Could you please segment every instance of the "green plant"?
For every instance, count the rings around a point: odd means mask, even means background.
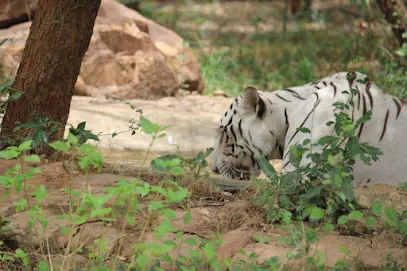
[[[88,140],[92,140],[99,141],[99,140],[98,136],[94,134],[89,130],[85,130],[86,122],[80,122],[76,128],[75,128],[71,124],[71,129],[70,127],[69,132],[73,135],[77,137],[79,145],[80,144],[86,143]]]
[[[396,52],[396,54],[402,57],[407,57],[407,42],[404,42],[400,49],[399,48]],[[407,37],[407,32],[404,32],[402,35],[402,36],[406,41]]]
[[[266,209],[267,213],[271,213],[272,217],[267,217],[271,220],[283,220],[289,216],[286,212],[292,212],[303,219],[307,218],[312,222],[318,222],[322,220],[329,222],[337,217],[342,213],[350,213],[345,218],[358,219],[364,215],[355,209],[352,203],[354,199],[353,194],[352,173],[355,160],[358,156],[366,164],[376,161],[381,151],[367,144],[358,142],[357,133],[360,125],[370,120],[371,112],[367,113],[354,123],[348,113],[354,105],[352,100],[357,91],[353,89],[344,93],[350,96],[347,102],[336,102],[333,106],[335,120],[327,123],[327,125],[333,127],[333,135],[323,137],[313,144],[307,138],[303,143],[290,147],[290,162],[296,167],[295,171],[278,176],[265,157],[258,159],[259,165],[271,181],[272,189],[260,189],[254,200],[255,204]],[[314,149],[321,150],[308,153],[307,157],[311,161],[305,165],[300,166],[304,153]],[[312,133],[308,128],[303,127],[296,129],[302,133]],[[345,216],[341,216],[343,220],[339,220],[338,224],[344,223]],[[354,80],[351,73],[349,80]],[[295,193],[299,196],[289,196],[294,194]],[[309,181],[300,182],[305,179]]]
[[[154,172],[161,173],[168,172],[173,174],[174,168],[171,167],[175,165],[186,169],[187,172],[192,173],[195,178],[201,177],[203,171],[207,168],[208,164],[206,158],[213,152],[214,148],[207,148],[205,152],[201,151],[196,155],[192,157],[185,157],[179,154],[175,154],[165,155],[158,158],[152,160],[150,165]]]
[[[226,265],[236,270],[234,262],[220,260],[217,251],[222,240],[216,239],[212,240],[184,238],[184,233],[173,228],[171,221],[177,217],[172,206],[179,206],[188,210],[185,201],[189,194],[187,190],[168,177],[172,175],[179,176],[184,174],[180,159],[155,159],[156,165],[164,175],[162,181],[157,185],[151,185],[140,178],[136,178],[130,181],[121,178],[116,186],[106,187],[105,193],[95,195],[84,187],[78,190],[72,188],[72,172],[70,172],[69,186],[64,188],[69,197],[68,201],[69,209],[57,218],[67,223],[60,229],[67,241],[63,253],[64,257],[62,263],[58,266],[59,270],[68,270],[75,268],[75,264],[68,260],[71,255],[85,253],[88,259],[85,270],[133,270],[162,269],[163,264],[168,264],[183,270],[202,270],[210,267],[214,270],[222,270]],[[27,155],[32,148],[33,141],[24,141],[20,146],[10,146],[7,150],[0,151],[0,159],[19,159],[20,163],[5,172],[5,176],[0,176],[0,185],[8,192],[13,189],[22,198],[15,202],[17,211],[27,211],[29,215],[28,223],[40,245],[40,251],[51,251],[48,238],[43,239],[42,233],[48,228],[48,219],[43,213],[43,207],[47,199],[47,189],[43,186],[31,186],[29,182],[35,174],[41,173],[38,168],[26,169],[26,162],[39,162],[40,158],[36,155]],[[86,136],[82,141],[70,132],[66,140],[49,143],[49,146],[58,151],[69,153],[69,164],[78,163],[79,167],[85,172],[83,183],[86,184],[89,171],[93,168],[100,169],[103,163],[103,158],[93,145],[85,143]],[[107,265],[105,256],[107,252],[107,239],[103,237],[94,240],[92,244],[86,244],[86,240],[78,246],[73,246],[73,239],[77,232],[78,226],[95,221],[100,221],[106,223],[117,223],[120,227],[120,237],[111,264]],[[124,263],[118,260],[123,246],[123,238],[128,227],[135,227],[140,230],[138,241],[133,247],[133,255],[129,262]],[[162,137],[165,128],[151,122],[144,117],[140,115],[140,127],[143,132],[152,136],[152,144],[158,138]],[[19,259],[26,270],[30,269],[32,265],[28,257],[28,253],[18,248],[15,252],[1,255],[0,259],[2,263]],[[191,245],[196,249],[190,251],[190,255],[180,255],[174,258],[169,254],[183,243]],[[37,267],[41,270],[49,270],[53,269],[54,264],[50,255],[43,254]],[[153,227],[155,242],[143,243],[145,233]],[[211,150],[207,150],[206,155],[202,152],[195,159],[199,166],[205,166],[203,162]],[[176,239],[172,241],[163,239],[169,233],[176,233]],[[188,224],[191,219],[191,213],[187,211],[184,217],[184,223]],[[149,202],[146,209],[139,204],[140,200]],[[85,131],[84,126],[79,127],[81,131],[91,135],[91,131]],[[161,217],[159,224],[153,223],[157,217]],[[143,220],[137,222],[140,215],[144,216]],[[35,198],[35,204],[30,198]],[[86,245],[86,253],[83,248]],[[5,221],[2,226],[6,225]]]
[[[20,132],[26,136],[23,138],[9,138],[8,145],[14,144],[14,142],[22,140],[32,140],[32,150],[36,151],[42,149],[44,145],[48,144],[51,137],[55,132],[59,124],[43,114],[44,113],[39,113],[35,121],[26,123],[16,122],[15,129],[14,127],[13,132]],[[32,115],[34,116],[35,114],[33,111]]]

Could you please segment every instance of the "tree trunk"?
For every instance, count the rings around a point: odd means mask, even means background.
[[[17,143],[24,137],[29,136],[29,132],[21,130],[13,132],[17,122],[22,123],[35,122],[41,114],[60,124],[54,133],[50,134],[50,128],[46,128],[50,140],[62,140],[66,123],[68,118],[73,89],[79,73],[82,59],[89,45],[96,17],[101,0],[62,0],[40,0],[24,50],[21,62],[12,89],[23,94],[20,98],[9,103],[2,124],[1,138],[8,138]]]
[[[377,3],[380,9],[385,16],[386,21],[390,24],[393,32],[398,41],[400,46],[402,46],[404,42],[407,42],[407,39],[402,37],[402,34],[407,31],[407,11],[402,1],[400,0],[376,0]]]

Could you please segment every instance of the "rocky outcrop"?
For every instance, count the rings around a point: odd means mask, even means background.
[[[73,94],[85,96],[103,96],[118,99],[130,99],[134,98],[151,99],[175,95],[180,87],[188,90],[201,92],[204,86],[198,61],[190,49],[176,33],[142,16],[136,12],[112,0],[103,0],[98,15],[94,28],[94,32],[87,52],[82,62],[80,73]],[[29,22],[0,31],[0,40],[7,38],[13,38],[12,42],[7,43],[0,47],[0,64],[2,68],[0,72],[8,76],[15,75],[25,42],[28,36],[30,26]]]

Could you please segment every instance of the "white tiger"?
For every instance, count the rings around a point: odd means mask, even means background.
[[[308,138],[314,143],[321,137],[332,134],[333,127],[325,125],[329,121],[334,120],[333,104],[339,101],[346,102],[350,95],[342,93],[356,88],[357,92],[353,99],[355,105],[349,114],[354,122],[365,114],[368,110],[372,110],[372,119],[360,126],[357,136],[360,142],[366,142],[382,150],[383,155],[379,156],[380,161],[374,162],[369,166],[360,161],[356,161],[354,168],[354,183],[384,183],[395,184],[407,180],[407,145],[405,136],[407,132],[407,112],[405,102],[393,96],[383,93],[365,74],[341,72],[312,83],[270,92],[261,91],[250,87],[245,90],[242,96],[235,99],[223,116],[217,129],[215,148],[212,156],[211,167],[213,171],[228,179],[248,179],[253,176],[259,176],[260,170],[254,158],[265,157],[269,159],[282,158],[283,172],[288,172],[295,169],[290,163],[288,154],[290,147]],[[297,131],[297,127],[306,127],[312,130],[311,134],[302,133]],[[310,162],[303,156],[302,165]]]

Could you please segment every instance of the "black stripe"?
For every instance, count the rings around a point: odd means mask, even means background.
[[[253,167],[257,166],[256,165],[256,162],[253,156],[250,156],[250,157],[252,161]]]
[[[384,123],[383,128],[382,134],[381,135],[380,140],[381,142],[383,138],[387,128],[387,123],[389,115],[389,109],[388,109],[386,114]]]
[[[242,136],[243,135],[241,126],[242,122],[242,119],[241,119],[238,124],[239,134]]]
[[[366,84],[366,91],[368,95],[371,107],[371,110],[373,110],[373,100],[372,95],[370,91],[371,83],[369,79]],[[367,77],[365,80],[366,82]]]
[[[291,102],[291,101],[286,99],[282,97],[278,94],[276,93],[275,95],[279,98],[287,102]]]
[[[269,132],[273,135],[271,136],[275,137],[275,133],[274,135],[273,131],[269,130]]]
[[[263,156],[263,151],[259,148],[253,143],[253,147],[259,152],[260,156]]]
[[[253,142],[252,135],[251,136],[251,131],[249,130],[248,132],[250,141]]]
[[[351,120],[353,124],[354,118],[354,114],[355,108],[356,107],[352,106],[352,115]],[[353,99],[352,100],[353,102]]]
[[[315,103],[313,108],[312,109],[308,114],[302,123],[299,128],[302,128],[305,123],[308,119],[310,117],[311,113],[313,113],[315,109],[319,104],[321,100],[319,99],[319,95],[316,93],[312,93],[315,94],[317,97],[317,99]],[[286,145],[288,146],[291,142],[298,132],[298,129],[297,129],[293,136],[290,139]]]
[[[285,107],[284,115],[285,113],[285,121],[287,129],[288,129],[289,125],[288,117],[287,113],[287,109]]]
[[[358,93],[358,111],[360,108],[360,96],[361,96],[358,86],[356,86],[356,89]]]
[[[236,135],[233,128],[233,125],[231,125],[230,128],[230,130],[233,136],[234,140],[235,143],[237,140]]]
[[[334,97],[335,97],[337,93],[337,89],[336,85],[332,82],[330,82],[330,85],[333,87],[334,91]]]
[[[243,151],[244,147],[236,143],[235,143],[237,147],[241,148]]]
[[[284,169],[290,162],[291,161],[287,161],[283,166],[282,169]]]
[[[306,99],[302,97],[296,92],[295,91],[288,88],[282,90],[287,91],[291,93],[294,97],[302,100],[306,100]]]
[[[260,98],[258,104],[259,108],[257,113],[257,117],[262,119],[264,116],[265,111],[266,107],[265,109],[265,104],[263,100],[263,99]]]
[[[315,86],[316,89],[320,89],[320,87],[319,86]]]
[[[233,119],[233,116],[232,116],[229,121],[225,126],[226,129],[227,127],[227,125],[228,127],[231,123]]]
[[[396,119],[398,118],[402,108],[402,105],[400,104],[399,103],[394,97],[393,99],[394,103],[395,103],[397,108],[397,112]]]
[[[365,115],[367,110],[366,109],[366,100],[364,94],[363,97],[363,116]],[[358,139],[360,139],[361,134],[364,127],[364,123],[362,123],[360,127],[360,129],[358,135]]]
[[[327,86],[327,83],[324,81],[321,82],[325,85],[323,86]]]
[[[246,149],[250,151],[250,152],[253,157],[254,153],[253,150],[252,150],[246,145],[245,144]]]
[[[267,98],[268,103],[271,105],[273,104],[270,99]]]
[[[346,76],[346,77],[348,81],[350,90],[352,89],[352,87],[353,83],[356,78],[357,77],[355,72],[348,72]]]

